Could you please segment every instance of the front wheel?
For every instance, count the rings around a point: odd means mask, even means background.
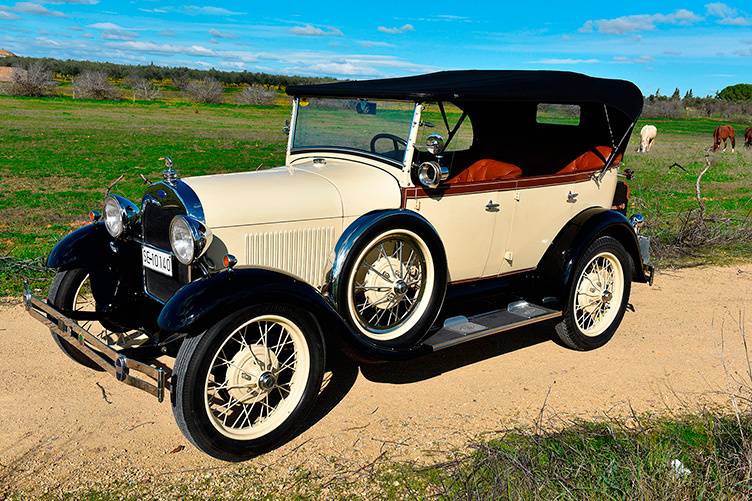
[[[176,358],[174,374],[175,380],[173,410],[179,429],[196,447],[215,458],[228,461],[243,461],[281,445],[292,436],[307,416],[321,387],[324,368],[324,350],[320,333],[314,321],[299,309],[283,305],[261,305],[244,309],[216,324],[202,335],[185,340]]]
[[[603,346],[611,339],[622,320],[629,300],[632,273],[630,256],[619,241],[609,236],[599,238],[592,243],[581,257],[577,264],[562,322],[556,326],[557,333],[562,342],[570,348],[582,351],[590,350]]]

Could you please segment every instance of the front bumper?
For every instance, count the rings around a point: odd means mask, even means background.
[[[101,340],[61,313],[45,301],[33,296],[27,283],[24,293],[24,306],[31,316],[45,325],[62,341],[73,349],[78,351],[94,363],[113,376],[119,381],[142,390],[156,397],[160,403],[164,400],[165,391],[171,391],[170,377],[172,372],[167,367],[156,367],[128,358],[101,341]],[[136,373],[146,378],[136,377]]]

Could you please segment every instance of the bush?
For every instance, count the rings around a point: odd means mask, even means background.
[[[42,62],[34,62],[22,67],[14,68],[10,88],[10,94],[18,96],[32,96],[37,97],[51,94],[56,85],[53,79],[53,73]]]
[[[276,97],[276,92],[272,91],[261,85],[251,85],[245,87],[238,96],[237,99],[238,103],[249,105],[269,105],[274,104]]]
[[[200,103],[211,103],[215,104],[223,102],[224,86],[217,80],[209,77],[198,80],[192,80],[185,85],[184,92],[194,101]]]
[[[150,101],[156,99],[160,96],[160,89],[149,80],[145,78],[134,76],[126,78],[126,84],[133,90],[134,100],[138,99]]]
[[[77,99],[85,99],[116,100],[121,98],[121,92],[110,83],[106,73],[97,71],[87,71],[82,73],[73,80],[73,97]]]
[[[736,84],[725,88],[719,92],[718,97],[721,99],[729,101],[748,101],[752,100],[752,84]]]

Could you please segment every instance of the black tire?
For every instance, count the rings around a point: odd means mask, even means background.
[[[443,245],[434,231],[413,219],[386,219],[375,224],[361,235],[356,244],[349,250],[339,276],[335,278],[336,301],[339,312],[354,333],[364,342],[387,348],[403,348],[413,346],[423,339],[435,321],[443,304],[447,287],[447,263]],[[363,320],[356,319],[350,306],[356,302],[351,297],[350,281],[356,267],[360,266],[360,256],[383,237],[393,232],[401,232],[405,235],[415,235],[425,244],[428,257],[432,261],[433,272],[432,287],[423,291],[423,295],[428,295],[425,299],[426,303],[422,312],[416,317],[409,316],[398,329],[403,331],[398,337],[387,339],[391,333],[384,335],[379,331],[364,325]],[[404,327],[411,324],[409,328]]]
[[[210,456],[221,460],[233,462],[244,461],[280,446],[292,437],[304,423],[321,388],[325,363],[324,346],[320,331],[310,315],[297,308],[279,304],[248,307],[220,321],[201,335],[186,339],[180,348],[174,365],[172,402],[173,412],[179,429],[192,444]],[[310,355],[309,370],[301,397],[289,414],[276,428],[261,436],[250,439],[235,439],[220,432],[215,425],[205,403],[206,383],[213,359],[228,338],[246,322],[264,315],[272,315],[284,318],[296,325],[302,333]]]
[[[606,344],[613,336],[621,323],[628,304],[631,289],[632,271],[632,259],[621,243],[612,237],[604,236],[595,240],[582,255],[576,265],[565,308],[563,319],[555,328],[559,338],[569,348],[580,351],[586,351],[598,348]],[[608,324],[604,324],[606,329],[596,335],[586,335],[578,323],[576,316],[576,305],[578,285],[587,267],[593,259],[603,253],[607,253],[616,258],[621,266],[622,296],[615,315]],[[612,295],[617,291],[611,291]]]
[[[75,298],[77,291],[88,275],[88,271],[81,269],[76,269],[72,270],[62,271],[56,274],[51,285],[48,295],[49,302],[57,308],[63,310],[73,310]],[[104,370],[79,351],[71,347],[56,334],[51,332],[54,341],[65,354],[70,358],[80,364],[96,371],[102,371]]]

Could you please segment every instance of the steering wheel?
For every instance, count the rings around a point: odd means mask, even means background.
[[[390,139],[393,143],[393,148],[392,152],[396,152],[400,151],[399,145],[402,145],[402,150],[406,149],[407,145],[407,141],[400,137],[392,134],[386,133],[381,133],[374,135],[370,142],[370,149],[372,153],[377,153],[376,148],[376,143],[381,139]]]

